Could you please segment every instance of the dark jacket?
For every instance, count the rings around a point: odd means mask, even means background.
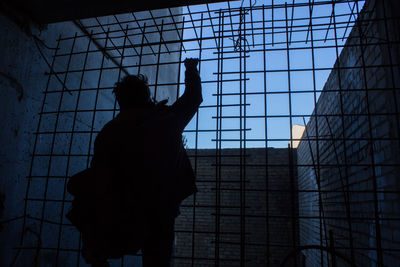
[[[98,204],[96,223],[99,231],[103,233],[107,244],[119,243],[120,248],[112,247],[115,251],[114,256],[118,258],[121,254],[134,253],[140,246],[140,234],[152,231],[152,222],[177,215],[180,203],[187,197],[197,191],[194,173],[182,142],[182,133],[185,127],[195,114],[202,101],[200,77],[196,69],[185,71],[185,92],[172,106],[158,105],[154,107],[145,107],[126,110],[122,110],[113,120],[106,124],[96,138],[94,146],[94,155],[91,165],[93,172],[93,193]],[[125,240],[118,239],[120,235],[130,237]],[[111,251],[109,246],[102,251]],[[109,237],[117,240],[110,241]],[[130,241],[135,238],[134,244]]]
[[[186,86],[184,94],[171,106],[161,106],[123,110],[113,120],[106,124],[96,138],[94,148],[94,157],[92,161],[92,168],[97,169],[98,177],[101,177],[107,181],[96,181],[98,187],[97,190],[100,195],[105,192],[106,186],[111,184],[133,186],[129,190],[139,191],[152,194],[156,193],[167,198],[162,200],[161,205],[169,204],[175,205],[196,191],[194,173],[182,141],[182,132],[197,111],[202,100],[200,76],[196,70],[187,70],[185,74],[185,82]]]

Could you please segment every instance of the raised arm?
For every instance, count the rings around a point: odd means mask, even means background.
[[[203,100],[202,95],[201,81],[199,73],[197,69],[198,59],[192,58],[187,58],[184,62],[186,70],[185,73],[185,91],[183,95],[171,106],[172,110],[177,116],[180,121],[181,130],[183,131],[184,127],[188,124],[198,109]]]

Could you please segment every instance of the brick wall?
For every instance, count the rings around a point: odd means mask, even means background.
[[[313,114],[307,125],[305,133],[297,151],[298,165],[299,208],[300,245],[321,245],[326,246],[331,242],[329,231],[333,233],[335,249],[354,261],[359,266],[376,266],[380,257],[385,266],[397,266],[400,261],[400,226],[398,218],[400,214],[399,195],[399,152],[398,111],[396,106],[399,102],[398,86],[399,69],[389,65],[397,64],[399,47],[397,43],[385,44],[388,36],[391,42],[398,42],[398,22],[388,19],[386,27],[383,15],[390,16],[390,8],[383,9],[382,1],[367,1],[362,12],[359,26],[354,27],[325,85]],[[304,250],[307,266],[320,266],[327,263],[328,259],[326,254],[321,255],[319,250]],[[382,254],[377,253],[376,247],[382,246]],[[380,231],[381,241],[376,241]],[[304,192],[304,190],[315,190],[315,192]],[[359,28],[362,32],[361,45]],[[385,2],[390,7],[390,1]]]
[[[212,149],[197,150],[197,161],[194,156],[195,150],[188,150],[193,166],[197,171],[197,183],[199,191],[196,195],[196,199],[192,196],[185,200],[181,208],[182,213],[176,220],[176,241],[175,260],[176,266],[191,266],[192,245],[194,245],[195,266],[210,266],[214,265],[216,247],[214,242],[219,237],[219,266],[240,266],[241,232],[244,244],[245,266],[266,266],[268,249],[266,244],[270,244],[269,253],[270,266],[277,266],[293,245],[293,238],[298,241],[296,223],[293,224],[293,213],[297,217],[297,196],[291,193],[291,186],[296,184],[295,172],[291,177],[289,165],[289,150],[268,148],[268,169],[266,169],[266,149],[243,149],[242,165],[246,164],[245,168],[240,169],[240,149],[221,149],[221,162],[220,173],[217,177],[216,151]],[[240,217],[241,207],[245,207],[244,211],[245,217],[241,228]],[[215,206],[219,197],[219,218]],[[240,183],[241,179],[241,172],[244,183]],[[216,177],[221,181],[218,186]],[[193,202],[196,206],[194,214]],[[264,191],[269,188],[268,194]],[[267,238],[267,226],[269,229]],[[269,219],[265,218],[268,213]],[[195,234],[191,233],[194,228]],[[240,189],[245,187],[246,191]],[[219,192],[215,189],[219,187]],[[219,231],[219,236],[215,234]],[[219,225],[219,229],[215,225]]]

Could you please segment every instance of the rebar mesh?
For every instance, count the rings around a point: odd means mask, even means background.
[[[177,219],[174,261],[177,266],[275,266],[287,259],[290,265],[322,266],[349,265],[365,266],[372,263],[382,267],[399,261],[399,238],[398,171],[399,163],[398,62],[398,39],[395,29],[396,20],[383,2],[365,1],[293,1],[286,3],[271,0],[263,4],[255,2],[231,2],[118,15],[74,22],[81,32],[59,38],[46,88],[34,145],[25,203],[24,226],[36,221],[38,242],[34,245],[22,239],[20,249],[35,250],[37,255],[46,250],[56,250],[55,265],[66,259],[78,266],[84,264],[80,256],[80,236],[64,217],[72,201],[65,188],[68,177],[89,166],[95,137],[105,123],[114,117],[119,110],[112,94],[113,85],[124,75],[142,73],[148,76],[152,92],[157,100],[168,98],[170,104],[182,93],[184,85],[182,63],[186,57],[199,57],[204,102],[184,133],[188,149],[200,191],[183,202],[181,215]],[[132,262],[140,264],[140,255],[112,262],[122,266]],[[294,132],[294,125],[307,125],[302,135]]]

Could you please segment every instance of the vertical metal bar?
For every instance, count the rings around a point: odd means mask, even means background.
[[[156,28],[160,35],[161,40],[160,43],[163,42],[166,49],[166,50],[170,55],[170,52],[165,41],[162,37],[162,33],[163,31],[162,27],[161,30],[160,30],[156,21],[153,15],[151,10],[149,10],[149,14],[150,14]],[[162,23],[163,25],[163,21],[162,19]]]
[[[102,58],[99,73],[99,77],[98,79],[96,93],[92,119],[90,131],[89,140],[89,144],[87,160],[87,167],[91,166],[90,165],[91,155],[92,144],[94,132],[94,124],[95,122],[97,105],[101,82],[103,72],[105,55],[103,53]],[[109,36],[109,28],[106,33],[106,36],[105,43],[104,47],[107,48]]]
[[[265,227],[266,231],[266,267],[270,266],[270,227],[269,220],[270,222],[269,205],[269,169],[268,140],[268,120],[267,115],[268,111],[267,92],[267,71],[266,73],[267,65],[266,42],[265,19],[265,6],[263,5],[262,13],[263,27],[263,65],[264,73],[263,71],[264,93],[264,110],[265,130],[264,135],[265,133],[265,208],[266,218],[265,223],[266,223]]]
[[[344,33],[343,32],[342,42],[344,41],[347,31],[349,27],[350,21],[351,23],[351,18],[354,14],[354,9],[356,6],[355,2],[354,4],[353,2],[353,6],[351,9],[350,4],[349,2],[348,4],[350,8],[351,12],[349,16],[349,19],[346,26]],[[355,20],[357,19],[355,18],[354,18]]]
[[[385,0],[382,0],[383,17],[385,32],[385,36],[388,43],[387,46],[387,50],[390,69],[391,85],[393,89],[392,93],[393,95],[393,100],[395,113],[395,117],[397,129],[397,138],[396,138],[399,148],[400,146],[400,141],[399,143],[400,135],[400,123],[398,101],[398,88],[396,88],[395,78],[394,67],[392,49],[391,45],[392,46],[393,44],[390,37],[389,33],[388,22],[388,18],[386,13],[386,9],[387,5]]]
[[[196,207],[197,195],[198,194],[194,193],[192,207],[193,205],[192,220],[193,224],[192,225],[192,241],[191,262],[191,266],[194,267],[195,263],[194,259],[195,257],[195,239],[196,223],[195,225],[196,219]],[[199,109],[196,116],[196,120],[195,145],[194,166],[194,170],[195,176],[197,179],[198,167],[198,143],[199,123],[199,119],[200,109]],[[201,17],[200,33],[199,48],[199,72],[201,75],[201,70],[202,48],[203,26],[203,14],[202,12]]]
[[[72,149],[76,123],[77,119],[79,103],[80,103],[80,97],[86,68],[90,45],[91,45],[92,38],[90,37],[88,41],[87,49],[86,50],[83,65],[82,71],[80,79],[79,89],[77,94],[77,98],[75,106],[72,125],[71,134],[69,142],[68,154],[67,159],[66,170],[65,177],[69,177],[70,173],[69,172],[71,156]],[[59,255],[61,243],[61,239],[63,224],[65,204],[67,179],[64,179],[63,188],[62,205],[58,235],[57,243],[56,260],[56,266],[58,266]],[[92,34],[94,32],[91,32],[91,36]]]
[[[314,0],[312,0],[312,3],[311,0],[309,0],[309,4],[308,2],[309,8],[309,17],[310,19],[307,31],[307,34],[305,43],[307,44],[309,36],[311,29],[312,20],[312,16],[314,4]]]
[[[150,44],[149,40],[147,38],[144,33],[144,29],[143,31],[134,13],[133,12],[131,13],[139,29],[142,33],[154,56],[156,56],[156,53],[155,52]],[[144,25],[146,24],[145,22]]]
[[[341,125],[343,142],[342,140],[343,148],[344,172],[345,179],[346,185],[346,194],[348,201],[350,201],[349,184],[349,175],[348,170],[349,172],[347,149],[347,132],[345,122],[345,116],[346,116],[344,108],[344,99],[342,83],[341,70],[341,66],[340,55],[338,45],[338,41],[336,23],[336,17],[333,8],[333,19],[334,35],[335,43],[336,61],[336,65],[337,74],[339,89],[340,113]],[[350,256],[352,261],[354,262],[355,258],[352,223],[351,212],[351,207],[349,204],[346,213],[348,223],[349,231],[349,238]]]
[[[193,28],[193,30],[194,32],[199,45],[200,47],[200,41],[197,33],[196,28],[194,24],[194,22],[191,11],[190,12],[190,8],[191,7],[187,6],[188,11],[191,21]],[[201,23],[203,23],[203,17],[201,20]],[[203,16],[203,13],[200,14]]]
[[[110,39],[110,42],[114,48],[114,49],[120,56],[122,55],[119,49],[114,43],[112,39]],[[95,19],[100,27],[103,33],[106,34],[106,32],[103,26],[100,22],[96,16]],[[80,20],[81,25],[83,26],[82,22]]]
[[[294,150],[292,146],[288,143],[288,158],[290,186],[290,190],[291,212],[292,228],[291,226],[292,236],[292,249],[296,249],[297,247],[297,242],[296,221],[296,216],[295,189],[294,158],[293,153],[294,155]],[[297,266],[297,257],[294,257],[294,266]]]
[[[339,174],[339,178],[341,182],[341,186],[345,203],[347,222],[350,231],[349,236],[352,238],[352,231],[351,233],[352,227],[350,213],[350,205],[349,198],[348,185],[348,181],[343,178],[339,159],[339,156],[335,142],[334,135],[332,128],[329,122],[328,116],[325,116],[326,122],[331,138],[332,144],[334,151],[336,161]],[[349,245],[351,256],[352,254],[354,258],[353,251],[353,241],[351,240],[350,244]],[[354,262],[354,260],[352,257],[352,262]]]
[[[254,32],[253,17],[253,5],[251,4],[251,0],[249,0],[250,4],[250,11],[251,25],[252,39],[253,47],[255,47],[254,36]]]
[[[183,15],[182,28],[182,39],[180,41],[179,58],[178,75],[177,84],[176,101],[179,97],[180,93],[180,88],[181,72],[182,54],[183,44],[183,40],[185,25],[185,18]]]
[[[124,67],[123,66],[123,62],[125,54],[126,41],[128,40],[128,23],[126,26],[126,32],[122,31],[124,32],[124,37],[122,51],[121,55],[120,66]],[[113,118],[115,118],[117,106],[117,101],[115,97],[114,101],[113,112]],[[121,69],[119,69],[118,74],[118,81],[120,81],[121,77]],[[127,75],[129,75],[128,73]],[[122,259],[123,261],[123,258]]]
[[[240,167],[239,171],[240,191],[239,190],[240,197],[239,195],[240,201],[240,256],[240,266],[243,266],[242,258],[243,260],[243,249],[244,243],[243,245],[242,231],[243,211],[242,207],[243,191],[243,147],[242,149],[243,137],[243,108],[242,97],[243,93],[242,80],[243,80],[242,75],[243,75],[242,68],[242,49],[239,49],[239,106],[239,132],[240,130],[239,147]],[[241,23],[238,28],[239,34],[239,42],[241,37],[242,33]],[[242,18],[242,5],[240,9],[239,17]],[[240,21],[241,22],[241,18]]]
[[[125,49],[127,40],[130,42],[128,35],[129,26],[127,23],[126,27],[126,31],[122,30],[124,34],[124,38],[123,43],[121,56],[120,65],[123,66],[123,62],[125,54]],[[115,97],[114,101],[113,112],[113,118],[115,118],[116,108],[117,104],[117,100]],[[124,265],[125,260],[125,256],[123,255],[121,258],[121,267],[125,266]],[[118,76],[118,81],[120,80],[121,76],[121,69],[119,69]]]
[[[181,38],[179,31],[177,27],[177,25],[175,21],[174,16],[171,11],[171,8],[168,8],[169,13],[176,31],[179,39],[183,39],[183,35]],[[179,43],[181,44],[184,51],[186,52],[186,50],[183,44],[183,42]],[[184,16],[183,17],[184,19]]]
[[[211,27],[214,37],[214,38],[216,45],[217,49],[219,49],[217,42],[217,38],[215,33],[214,26],[212,20],[212,18],[208,3],[206,5],[209,17]],[[219,53],[219,50],[218,51]]]
[[[158,52],[157,62],[156,69],[155,85],[154,94],[154,99],[156,102],[157,96],[158,83],[159,69],[160,63],[161,51],[161,47],[163,38],[162,36],[163,32],[164,20],[162,20],[161,25],[161,30],[159,32],[160,36]]]
[[[55,125],[54,130],[52,134],[52,139],[50,151],[49,161],[44,192],[43,197],[42,209],[41,213],[39,230],[38,237],[41,238],[43,230],[43,226],[45,218],[45,214],[47,197],[49,180],[52,165],[53,161],[53,155],[55,144],[56,134],[59,122],[59,118],[64,94],[65,90],[60,91],[60,98],[57,109]],[[77,33],[75,33],[68,58],[63,84],[65,84],[69,73],[69,70],[73,52],[76,43]],[[38,264],[39,257],[40,251],[40,242],[38,244],[35,255],[35,264]]]
[[[96,92],[95,102],[93,110],[93,115],[92,120],[89,137],[89,146],[88,150],[86,166],[89,167],[90,165],[91,155],[92,143],[94,132],[94,126],[96,110],[98,97],[101,79],[102,77],[103,68],[104,64],[105,55],[103,52],[102,57],[102,59],[100,67],[100,70]],[[105,49],[107,48],[108,40],[109,28],[108,31],[106,33],[106,38],[104,47]]]
[[[135,52],[138,57],[139,55],[139,54],[135,47],[135,46],[130,39],[128,33],[129,28],[128,25],[130,24],[127,24],[126,27],[126,33],[128,40],[129,43],[132,48]],[[113,15],[113,16],[117,22],[117,23],[119,26],[121,30],[121,31],[125,31],[124,30],[122,26],[122,25],[116,15]]]
[[[373,189],[374,209],[375,233],[376,237],[375,237],[377,257],[377,267],[383,267],[384,265],[383,259],[382,242],[381,236],[380,215],[379,206],[378,202],[377,183],[377,179],[375,167],[374,139],[373,134],[372,121],[370,109],[369,93],[369,89],[366,71],[365,55],[361,21],[362,19],[360,16],[358,2],[356,2],[357,16],[357,20],[356,24],[359,32],[359,40],[361,59],[362,66],[363,82],[365,86],[364,93],[365,91],[366,107],[368,122],[368,130],[369,148],[371,164],[372,177]]]
[[[216,153],[215,157],[216,165],[216,184],[215,195],[216,193],[215,200],[215,242],[214,265],[215,267],[219,267],[219,261],[220,229],[220,196],[221,174],[221,156],[220,158],[221,152],[221,146],[220,148],[221,143],[219,134],[221,130],[220,129],[220,108],[221,104],[220,101],[220,97],[221,93],[220,92],[221,80],[220,76],[221,74],[220,67],[221,61],[220,57],[221,55],[220,50],[218,47],[220,45],[222,32],[221,29],[221,13],[219,13],[219,28],[218,32],[219,36],[217,45],[217,72],[217,98],[216,111],[217,115],[216,124]]]
[[[293,26],[294,14],[295,8],[294,4],[294,0],[292,0],[292,5],[291,20],[290,30],[289,33],[290,31],[289,40],[289,44],[291,43],[292,37]],[[285,3],[287,3],[286,1]]]
[[[218,136],[219,134],[218,145],[219,149],[218,147],[219,177],[219,183],[218,187],[220,191],[221,190],[222,176],[222,137],[223,126],[222,122],[223,114],[223,71],[224,41],[224,13],[219,12],[220,16],[219,18],[221,27],[220,25],[219,29],[221,32],[219,42],[220,50],[219,48],[220,60],[219,67],[220,71],[219,82],[220,83],[219,90],[220,95],[219,96],[219,129]],[[221,198],[221,192],[219,192],[219,198]],[[221,16],[222,13],[222,18]]]
[[[144,41],[146,37],[145,36],[146,27],[146,23],[144,23],[142,34],[141,44],[139,58],[138,70],[137,74],[140,74],[141,67],[142,63],[143,51],[144,45]]]
[[[96,45],[99,50],[100,51],[119,68],[121,68],[124,73],[128,74],[127,71],[120,66],[117,61],[113,56],[108,53],[107,49],[101,46],[97,39],[93,39],[92,42]],[[90,36],[90,34],[80,21],[81,20],[74,20],[73,22],[86,36]]]
[[[296,247],[297,241],[295,229],[295,225],[296,221],[295,216],[294,189],[293,187],[294,185],[294,177],[292,147],[293,149],[293,134],[292,130],[293,126],[292,119],[292,110],[291,87],[291,82],[290,59],[290,49],[289,51],[290,40],[288,23],[287,4],[285,2],[285,15],[286,37],[286,50],[288,83],[288,96],[289,112],[290,142],[288,152],[289,150],[289,172],[291,193],[292,219],[292,248],[295,249]],[[297,267],[297,261],[294,257],[294,263]],[[294,5],[292,8],[292,17],[294,12]],[[293,22],[293,16],[292,19]]]
[[[271,20],[272,28],[271,26],[272,36],[272,46],[274,46],[274,5],[275,7],[274,2],[274,0],[271,0]]]
[[[326,226],[324,212],[323,204],[322,200],[321,189],[320,178],[317,165],[320,163],[315,163],[315,159],[313,154],[310,135],[309,135],[307,127],[305,127],[305,132],[307,137],[307,141],[312,162],[312,168],[314,169],[314,173],[317,186],[318,197],[319,215],[318,217],[320,222],[320,230],[320,246],[323,247],[323,238],[325,238],[326,244],[327,246],[328,244],[328,239],[327,241],[328,236],[326,233]],[[324,266],[324,252],[321,248],[320,253],[320,266]],[[305,126],[306,124],[304,117],[303,116],[303,122]],[[322,234],[322,231],[325,231],[325,235]]]
[[[331,250],[330,256],[331,254],[331,261],[332,267],[337,267],[336,260],[335,246],[334,242],[334,238],[333,231],[331,230],[329,230],[329,236],[330,244],[329,246]]]
[[[330,22],[329,22],[325,37],[324,42],[326,42],[328,37],[329,31],[332,24],[332,18],[334,15],[334,13],[333,8],[330,16]],[[334,7],[335,6],[335,2],[332,2],[332,6]]]
[[[245,235],[245,206],[246,190],[245,186],[246,172],[245,160],[246,150],[246,131],[243,130],[246,129],[246,51],[246,43],[244,49],[240,49],[240,82],[240,107],[241,111],[240,118],[240,131],[241,135],[240,140],[240,266],[243,267],[245,266],[245,246],[246,242]],[[243,30],[240,28],[239,30],[244,32],[240,34],[241,38],[243,35],[243,40],[246,40],[246,24],[245,13],[241,7],[240,12],[242,16],[243,13]],[[242,103],[242,95],[243,97],[243,103]],[[241,84],[243,79],[243,85]]]
[[[24,213],[22,227],[20,242],[21,247],[23,245],[25,229],[26,229],[26,221],[28,214],[27,215],[28,203],[28,199],[30,190],[30,186],[32,178],[33,172],[33,167],[35,163],[35,157],[38,144],[39,136],[39,134],[37,134],[34,141],[33,148],[33,154],[32,152],[31,162],[27,184],[25,195],[24,209]],[[39,132],[42,124],[42,119],[43,119],[42,115],[44,110],[45,105],[47,102],[47,95],[49,91],[49,87],[52,76],[53,75],[49,75],[46,85],[45,93],[43,99],[42,105],[40,111],[39,115],[40,113],[38,124],[36,131],[37,132]],[[58,52],[60,47],[61,35],[60,35],[57,41],[57,44],[54,55],[52,60],[50,69],[54,69],[54,66],[57,55]]]
[[[235,36],[233,28],[232,14],[231,9],[230,3],[231,2],[227,1],[229,13],[230,23],[232,34],[232,38],[233,46],[235,46],[235,42],[234,37]]]
[[[292,109],[291,90],[291,79],[290,62],[290,58],[289,39],[288,20],[287,13],[287,3],[285,3],[285,12],[286,32],[286,51],[287,65],[288,85],[288,91],[289,111],[289,124],[290,130],[289,128],[290,134],[290,147],[293,147],[293,142],[292,123]]]
[[[242,30],[243,18],[245,15],[245,14],[243,11],[243,7],[244,0],[242,0],[241,6],[240,7],[239,16],[238,33],[238,37],[235,44],[235,51],[240,50],[242,50],[242,39],[245,46],[246,43],[246,40],[243,40],[242,34]],[[242,69],[240,69],[240,72],[242,72]],[[241,63],[241,60],[240,61]]]
[[[315,170],[319,195],[319,203],[320,209],[319,207],[320,225],[320,245],[323,246],[323,236],[322,234],[325,230],[325,238],[327,238],[326,234],[325,219],[320,217],[324,214],[323,209],[322,196],[320,192],[321,188],[320,187],[320,163],[319,130],[319,124],[318,122],[319,114],[317,102],[316,81],[315,55],[314,40],[314,32],[313,27],[312,16],[314,0],[313,0],[311,4],[310,0],[309,1],[310,6],[309,11],[310,16],[309,29],[311,45],[312,63],[313,85],[313,98],[314,108],[315,128],[315,132],[316,132],[315,136],[316,152],[317,164],[316,166],[317,170]],[[323,252],[321,249],[320,254],[321,266],[324,266]],[[307,126],[304,121],[304,126]],[[309,153],[312,153],[311,149]]]

